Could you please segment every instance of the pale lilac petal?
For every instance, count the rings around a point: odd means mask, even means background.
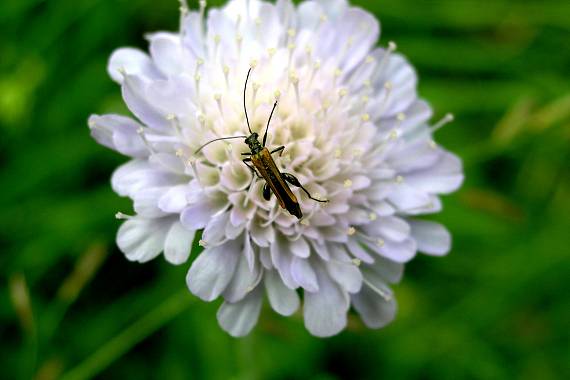
[[[192,245],[196,231],[190,231],[183,227],[180,222],[174,222],[167,235],[164,245],[164,254],[167,261],[173,264],[178,265],[186,262],[191,252]]]
[[[285,316],[291,315],[299,308],[300,302],[299,297],[296,291],[289,288],[283,283],[279,275],[276,271],[265,271],[264,282],[266,291],[271,307],[278,313]]]
[[[297,257],[293,257],[291,265],[291,274],[295,282],[299,284],[303,288],[309,291],[315,292],[319,290],[319,286],[315,272],[308,260]]]
[[[418,250],[426,254],[437,256],[441,256],[446,254],[449,252],[451,245],[451,236],[447,229],[439,223],[428,221],[413,220],[415,221],[410,221],[412,235],[416,241],[418,246]]]
[[[110,58],[107,69],[109,74],[114,81],[118,83],[123,83],[125,74],[145,76],[151,78],[157,78],[159,75],[151,60],[147,54],[140,50],[132,48],[121,48],[114,51]]]
[[[233,303],[237,302],[246,296],[246,294],[256,287],[262,277],[261,273],[259,272],[259,268],[255,268],[253,271],[249,269],[246,256],[241,254],[232,279],[223,293],[223,298],[227,301]]]
[[[217,298],[226,288],[232,279],[237,263],[239,257],[239,253],[235,244],[230,243],[221,246],[205,249],[193,263],[186,277],[187,285],[191,292],[200,298],[206,301],[211,301]]]
[[[349,299],[347,293],[340,288],[340,286],[333,282],[326,274],[319,270],[318,277],[319,288],[318,292],[313,292],[305,291],[304,295],[304,317],[305,325],[311,334],[320,337],[327,337],[337,334],[346,326],[349,303]]]
[[[189,190],[188,185],[177,185],[169,188],[158,200],[158,207],[163,211],[169,213],[179,213],[188,205],[187,198],[187,194]]]
[[[172,221],[168,219],[149,219],[138,217],[133,217],[122,224],[118,230],[117,239],[117,244],[119,248],[130,261],[146,262],[158,256],[163,249],[165,240]]]
[[[141,125],[130,118],[118,115],[94,115],[90,116],[88,123],[91,130],[91,136],[101,144],[117,151],[123,154],[133,157],[147,157],[149,152],[142,139],[137,132]]]
[[[210,206],[209,202],[201,202],[189,206],[184,209],[181,214],[181,221],[183,225],[187,228],[191,230],[197,230],[206,227],[208,223],[211,219],[213,215],[213,212]]]
[[[247,335],[257,323],[262,305],[262,294],[259,286],[254,291],[250,292],[247,296],[236,303],[224,302],[219,309],[217,313],[217,318],[221,327],[232,336],[237,337],[241,337]]]
[[[364,323],[370,328],[380,328],[385,326],[393,320],[395,316],[397,308],[396,301],[392,298],[388,301],[381,297],[369,288],[368,287],[364,287],[361,292],[355,295],[352,295],[352,303],[354,307],[360,315]]]

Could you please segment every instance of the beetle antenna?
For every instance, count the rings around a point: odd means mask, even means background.
[[[250,133],[253,133],[250,127],[250,125],[247,112],[246,103],[246,94],[247,84],[251,71],[253,67],[250,67],[247,74],[245,83],[244,87],[243,96],[243,102],[246,120],[248,129]]]
[[[195,154],[199,153],[203,148],[211,143],[222,140],[232,139],[241,138],[246,138],[249,136],[234,136],[230,137],[227,137],[217,138],[210,141],[204,144],[198,148],[195,152]]]
[[[265,147],[267,136],[269,125],[273,114],[275,110],[278,103],[278,100],[276,100],[274,104],[268,120],[265,133],[263,139],[263,147]]]

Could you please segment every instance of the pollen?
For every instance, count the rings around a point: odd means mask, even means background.
[[[347,233],[350,236],[354,235],[356,233],[356,229],[355,228],[351,226],[351,227],[348,228]]]
[[[352,180],[348,179],[346,179],[343,184],[344,184],[345,189],[346,188],[348,188],[352,187],[353,183]]]

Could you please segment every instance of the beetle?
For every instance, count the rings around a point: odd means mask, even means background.
[[[243,94],[243,103],[247,125],[250,135],[226,137],[214,139],[204,144],[197,149],[195,153],[199,152],[207,145],[216,141],[230,139],[245,138],[245,142],[248,146],[251,152],[242,153],[242,156],[248,156],[241,161],[259,178],[263,178],[265,181],[263,188],[263,198],[268,201],[271,199],[271,191],[275,194],[280,206],[299,219],[303,216],[300,206],[296,197],[291,190],[288,183],[303,190],[309,198],[318,202],[325,203],[329,201],[314,198],[295,176],[289,173],[281,173],[278,168],[273,159],[272,154],[277,153],[282,154],[286,146],[281,146],[271,151],[266,146],[267,134],[271,119],[279,101],[275,101],[268,120],[262,142],[259,141],[259,134],[251,130],[246,105],[246,93],[248,80],[252,69],[250,66],[246,77]]]

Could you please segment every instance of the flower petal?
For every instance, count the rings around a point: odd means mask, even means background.
[[[167,261],[173,264],[178,265],[186,262],[191,252],[192,245],[196,231],[190,231],[184,228],[180,222],[174,222],[167,235],[164,246],[164,254]]]
[[[284,284],[277,272],[273,270],[274,271],[265,271],[264,280],[265,287],[270,304],[275,311],[280,314],[286,316],[292,315],[299,307],[300,303],[299,297],[296,291],[289,288]]]
[[[314,292],[318,291],[319,287],[317,280],[316,274],[308,260],[297,257],[293,257],[291,264],[291,275],[295,282],[308,291]]]
[[[123,83],[125,74],[136,75],[139,75],[151,78],[157,78],[159,75],[151,60],[148,55],[139,49],[129,48],[121,48],[114,51],[109,60],[107,69],[109,74],[114,81],[120,84]],[[121,73],[122,70],[125,73]]]
[[[135,157],[147,157],[149,152],[143,141],[137,132],[141,125],[132,119],[124,116],[108,114],[110,115],[91,115],[88,122],[91,132],[92,137],[101,144],[128,156]]]
[[[224,291],[231,280],[235,270],[239,256],[239,252],[236,245],[232,243],[228,243],[217,247],[209,248],[204,250],[193,263],[186,277],[187,284],[191,292],[200,298],[206,301],[211,301],[215,299]]]
[[[261,287],[258,287],[237,303],[224,302],[219,309],[217,313],[217,318],[220,325],[226,332],[235,337],[241,337],[247,335],[253,328],[256,324],[259,317],[262,304]]]
[[[167,233],[172,223],[172,219],[149,219],[138,217],[134,217],[124,222],[119,228],[117,236],[117,244],[119,248],[130,261],[146,262],[158,256],[163,249]]]
[[[412,229],[412,237],[417,241],[418,250],[426,254],[437,256],[441,256],[446,254],[449,252],[451,245],[451,235],[445,227],[438,223],[430,221],[416,220],[409,222]]]
[[[326,337],[334,335],[338,333],[346,326],[349,303],[348,295],[321,270],[317,271],[319,287],[318,292],[313,292],[305,291],[304,295],[304,317],[305,325],[311,334],[320,337]]]
[[[360,293],[352,296],[352,303],[355,309],[357,310],[366,326],[377,329],[385,326],[393,320],[396,314],[397,306],[394,298],[392,298],[388,301],[383,298],[373,291],[368,287],[363,287]]]

